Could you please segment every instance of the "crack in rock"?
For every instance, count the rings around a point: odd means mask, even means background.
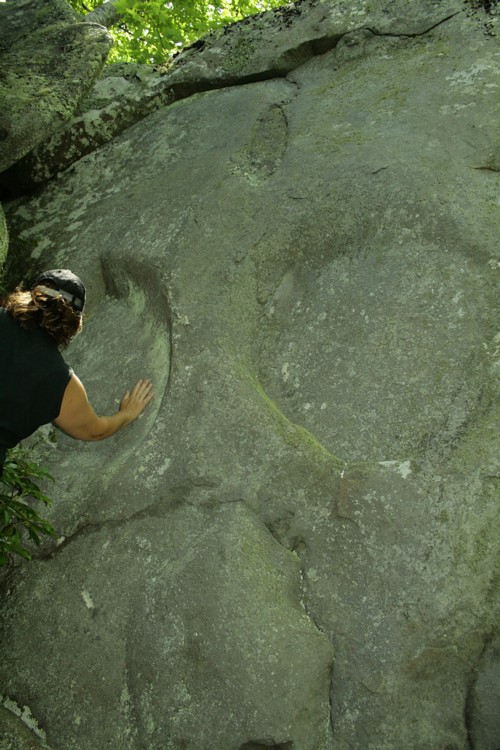
[[[363,31],[382,37],[416,38],[425,35],[463,11],[453,13],[419,31],[412,32],[380,30],[368,25],[360,26],[345,30],[336,30],[314,37],[311,32],[318,29],[327,18],[323,10],[310,32],[306,27],[303,32],[308,38],[276,53],[276,57],[263,55],[251,36],[258,33],[259,19],[266,14],[250,18],[248,25],[243,22],[223,31],[216,32],[181,52],[174,62],[163,68],[154,69],[146,75],[138,71],[136,85],[130,87],[130,92],[95,109],[90,104],[90,109],[75,115],[71,122],[0,175],[0,187],[9,199],[30,191],[36,185],[47,181],[79,159],[105,144],[154,111],[195,95],[234,86],[246,85],[288,76],[312,58],[333,50],[344,37]],[[273,173],[272,159],[261,159],[254,153],[255,160],[249,170],[249,180],[256,172],[262,177],[268,176]],[[94,89],[98,88],[105,78],[96,81]],[[274,113],[276,119],[270,118],[279,127],[278,114]],[[88,101],[92,102],[92,92]]]

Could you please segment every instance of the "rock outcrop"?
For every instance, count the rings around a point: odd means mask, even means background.
[[[10,718],[27,707],[36,724],[32,745],[57,750],[263,750],[498,750],[498,713],[491,707],[498,676],[499,343],[498,324],[499,149],[498,130],[500,72],[496,17],[461,1],[306,3],[242,22],[186,51],[167,71],[142,70],[142,83],[117,67],[96,82],[88,99],[109,112],[115,94],[141,103],[141,91],[161,91],[148,113],[120,134],[112,128],[85,155],[76,148],[70,162],[53,161],[45,186],[4,205],[10,231],[9,274],[29,277],[45,267],[70,267],[86,281],[89,301],[85,328],[65,355],[85,384],[96,410],[110,412],[121,392],[143,375],[155,380],[156,399],[139,421],[103,444],[78,444],[60,433],[35,448],[57,479],[52,517],[61,538],[43,547],[36,560],[4,576],[0,647],[0,684]],[[20,191],[33,183],[34,151],[25,156]],[[16,721],[0,734],[0,749],[11,750]],[[83,100],[73,117],[85,117]]]
[[[103,67],[112,40],[104,27],[83,22],[64,0],[21,0],[17,2],[4,2],[0,4],[0,173],[49,137],[71,117],[80,99],[84,96]]]

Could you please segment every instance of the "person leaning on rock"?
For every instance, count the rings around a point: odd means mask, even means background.
[[[6,452],[32,433],[41,425],[52,422],[70,436],[79,440],[90,441],[105,439],[136,419],[153,397],[151,382],[146,379],[138,381],[131,392],[127,391],[122,398],[118,411],[110,416],[98,416],[89,402],[84,386],[64,360],[60,352],[81,329],[85,295],[85,288],[81,280],[69,270],[58,269],[44,272],[36,278],[28,292],[18,289],[6,297],[0,308],[0,476],[2,472]]]

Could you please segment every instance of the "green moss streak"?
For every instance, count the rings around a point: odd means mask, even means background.
[[[316,456],[333,463],[338,471],[344,470],[348,464],[343,460],[337,457],[330,451],[306,428],[292,422],[281,410],[266,392],[255,374],[253,374],[240,363],[236,363],[236,369],[240,377],[251,385],[254,391],[259,397],[269,414],[271,414],[279,428],[279,432],[288,446],[296,448],[306,448]]]
[[[324,462],[332,464],[342,477],[348,470],[350,475],[354,472],[361,472],[360,477],[368,470],[387,470],[383,465],[387,459],[358,461],[347,461],[335,455],[319,441],[317,437],[306,428],[291,421],[283,412],[276,403],[267,393],[256,375],[247,364],[242,361],[228,347],[224,346],[227,358],[233,361],[235,371],[241,380],[251,385],[254,393],[258,396],[266,411],[273,419],[277,427],[277,432],[287,445],[296,449],[306,450],[311,455]],[[402,463],[408,460],[408,457],[392,459],[389,463],[394,464]]]

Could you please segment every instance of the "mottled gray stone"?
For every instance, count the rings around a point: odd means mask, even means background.
[[[48,663],[43,647],[30,654],[30,665],[18,669],[16,654],[2,656],[2,683],[5,690],[21,691],[31,705],[37,705],[42,692],[50,695],[51,710],[43,715],[49,742],[66,750],[94,750],[95,745],[125,748],[215,748],[231,750],[248,742],[265,740],[266,744],[294,743],[294,747],[312,750],[324,745],[328,727],[328,692],[331,675],[332,648],[307,615],[300,602],[300,559],[281,546],[250,510],[237,501],[219,506],[215,498],[212,507],[170,509],[160,503],[131,520],[88,528],[58,551],[47,571],[45,562],[34,566],[39,569],[3,607],[3,634],[25,642],[30,639],[31,624],[19,622],[18,606],[28,609],[50,595],[59,610],[58,616],[39,614],[36,637],[47,643],[57,635],[58,646]],[[75,643],[79,644],[77,658],[68,659]]]
[[[4,172],[0,181],[9,188],[12,194],[20,194],[46,181],[101,145],[109,141],[118,134],[143,118],[151,112],[171,102],[174,98],[161,73],[147,65],[113,64],[106,67],[102,76],[97,79],[87,97],[81,102],[69,122],[54,132],[38,146]]]
[[[385,2],[325,3],[311,1],[263,13],[212,33],[182,52],[163,66],[111,65],[82,102],[69,122],[53,132],[8,171],[1,179],[16,195],[46,181],[153,111],[198,92],[276,77],[283,77],[311,58],[336,47],[347,34],[349,48],[356,44],[356,36],[403,33],[418,36],[458,11],[457,3],[439,3],[434,0],[408,4],[399,3],[388,13]]]
[[[10,0],[0,4],[0,158],[0,172],[5,170],[44,140],[71,117],[79,101],[83,97],[102,68],[111,44],[111,39],[106,29],[97,25],[82,23],[79,17],[64,0],[24,0],[20,2]]]
[[[6,700],[6,704],[8,708],[1,704],[1,700],[2,696],[0,694],[0,750],[50,750],[43,738],[43,731],[38,728],[29,711],[18,706],[10,700]]]
[[[141,376],[153,377],[157,397],[142,419],[103,444],[80,444],[60,435],[36,448],[57,478],[57,502],[50,512],[62,538],[58,546],[45,545],[39,562],[19,568],[8,582],[0,650],[1,683],[13,700],[32,709],[53,750],[144,750],[247,750],[265,747],[320,750],[469,750],[490,715],[483,686],[494,680],[496,655],[486,646],[498,630],[499,405],[498,256],[498,41],[484,32],[480,11],[469,16],[459,2],[446,6],[451,18],[416,36],[442,3],[386,3],[371,20],[377,29],[353,28],[322,54],[313,49],[299,67],[263,80],[197,93],[151,114],[48,184],[42,192],[8,205],[11,268],[30,275],[47,266],[72,267],[88,284],[89,308],[84,330],[66,353],[99,411],[111,410],[122,391]],[[25,646],[36,629],[58,647],[31,655]],[[368,3],[331,5],[334,9],[365,14]],[[277,29],[274,44],[288,31]],[[331,650],[336,652],[330,683]]]

